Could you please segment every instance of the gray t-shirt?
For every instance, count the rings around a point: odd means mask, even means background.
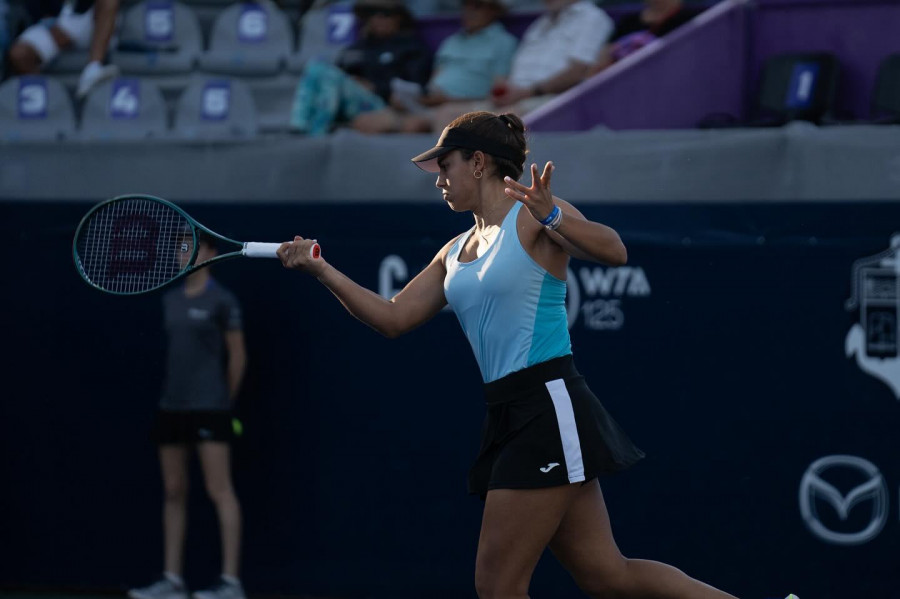
[[[163,297],[164,324],[168,339],[168,348],[166,361],[166,372],[160,404],[160,409],[176,411],[201,410],[230,410],[229,392],[226,375],[227,351],[224,333],[242,329],[242,318],[239,304],[232,293],[211,279],[206,288],[199,296],[187,297],[183,285],[168,292]]]

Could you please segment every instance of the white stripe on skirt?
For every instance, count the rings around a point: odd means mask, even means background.
[[[580,441],[578,433],[571,399],[563,379],[556,379],[545,383],[554,405],[559,428],[569,481],[571,483],[585,481],[585,476]]]

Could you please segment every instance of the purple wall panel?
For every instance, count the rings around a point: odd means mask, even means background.
[[[749,100],[753,102],[763,61],[777,53],[828,51],[836,54],[843,63],[837,101],[838,117],[869,118],[872,93],[879,64],[884,57],[900,50],[900,0],[758,0],[753,4],[735,0],[724,0],[696,20],[663,40],[570,91],[527,116],[526,120],[533,130],[583,130],[601,124],[614,129],[693,127],[707,113],[722,111],[746,118]]]
[[[841,61],[842,68],[837,100],[838,114],[844,113],[851,118],[866,118],[870,116],[871,98],[879,63],[887,54],[900,52],[900,2],[887,2],[856,0],[849,2],[778,2],[770,0],[760,4],[755,18],[750,69],[751,85],[755,86],[764,60],[776,54],[788,52],[827,51],[835,53]]]
[[[740,114],[744,113],[745,89],[745,64],[743,52],[747,15],[740,2],[724,2],[638,54],[631,56],[528,115],[526,121],[533,131],[581,130],[599,124],[615,129],[658,129],[694,127],[706,115],[717,112]]]

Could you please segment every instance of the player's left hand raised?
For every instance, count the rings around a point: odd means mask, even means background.
[[[524,185],[508,177],[503,178],[506,184],[505,192],[507,196],[523,203],[528,209],[534,218],[539,221],[545,220],[554,208],[553,196],[550,189],[551,175],[555,167],[552,162],[547,162],[541,175],[539,177],[537,164],[531,164],[532,183],[530,187]]]

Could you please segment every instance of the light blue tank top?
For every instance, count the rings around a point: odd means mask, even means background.
[[[474,228],[461,236],[449,251],[446,261],[445,297],[457,316],[473,350],[485,382],[494,381],[512,372],[571,353],[565,304],[566,283],[550,274],[530,257],[519,241],[516,224],[521,204],[517,202],[506,216],[497,235],[485,253],[471,262],[461,263],[457,258]]]

